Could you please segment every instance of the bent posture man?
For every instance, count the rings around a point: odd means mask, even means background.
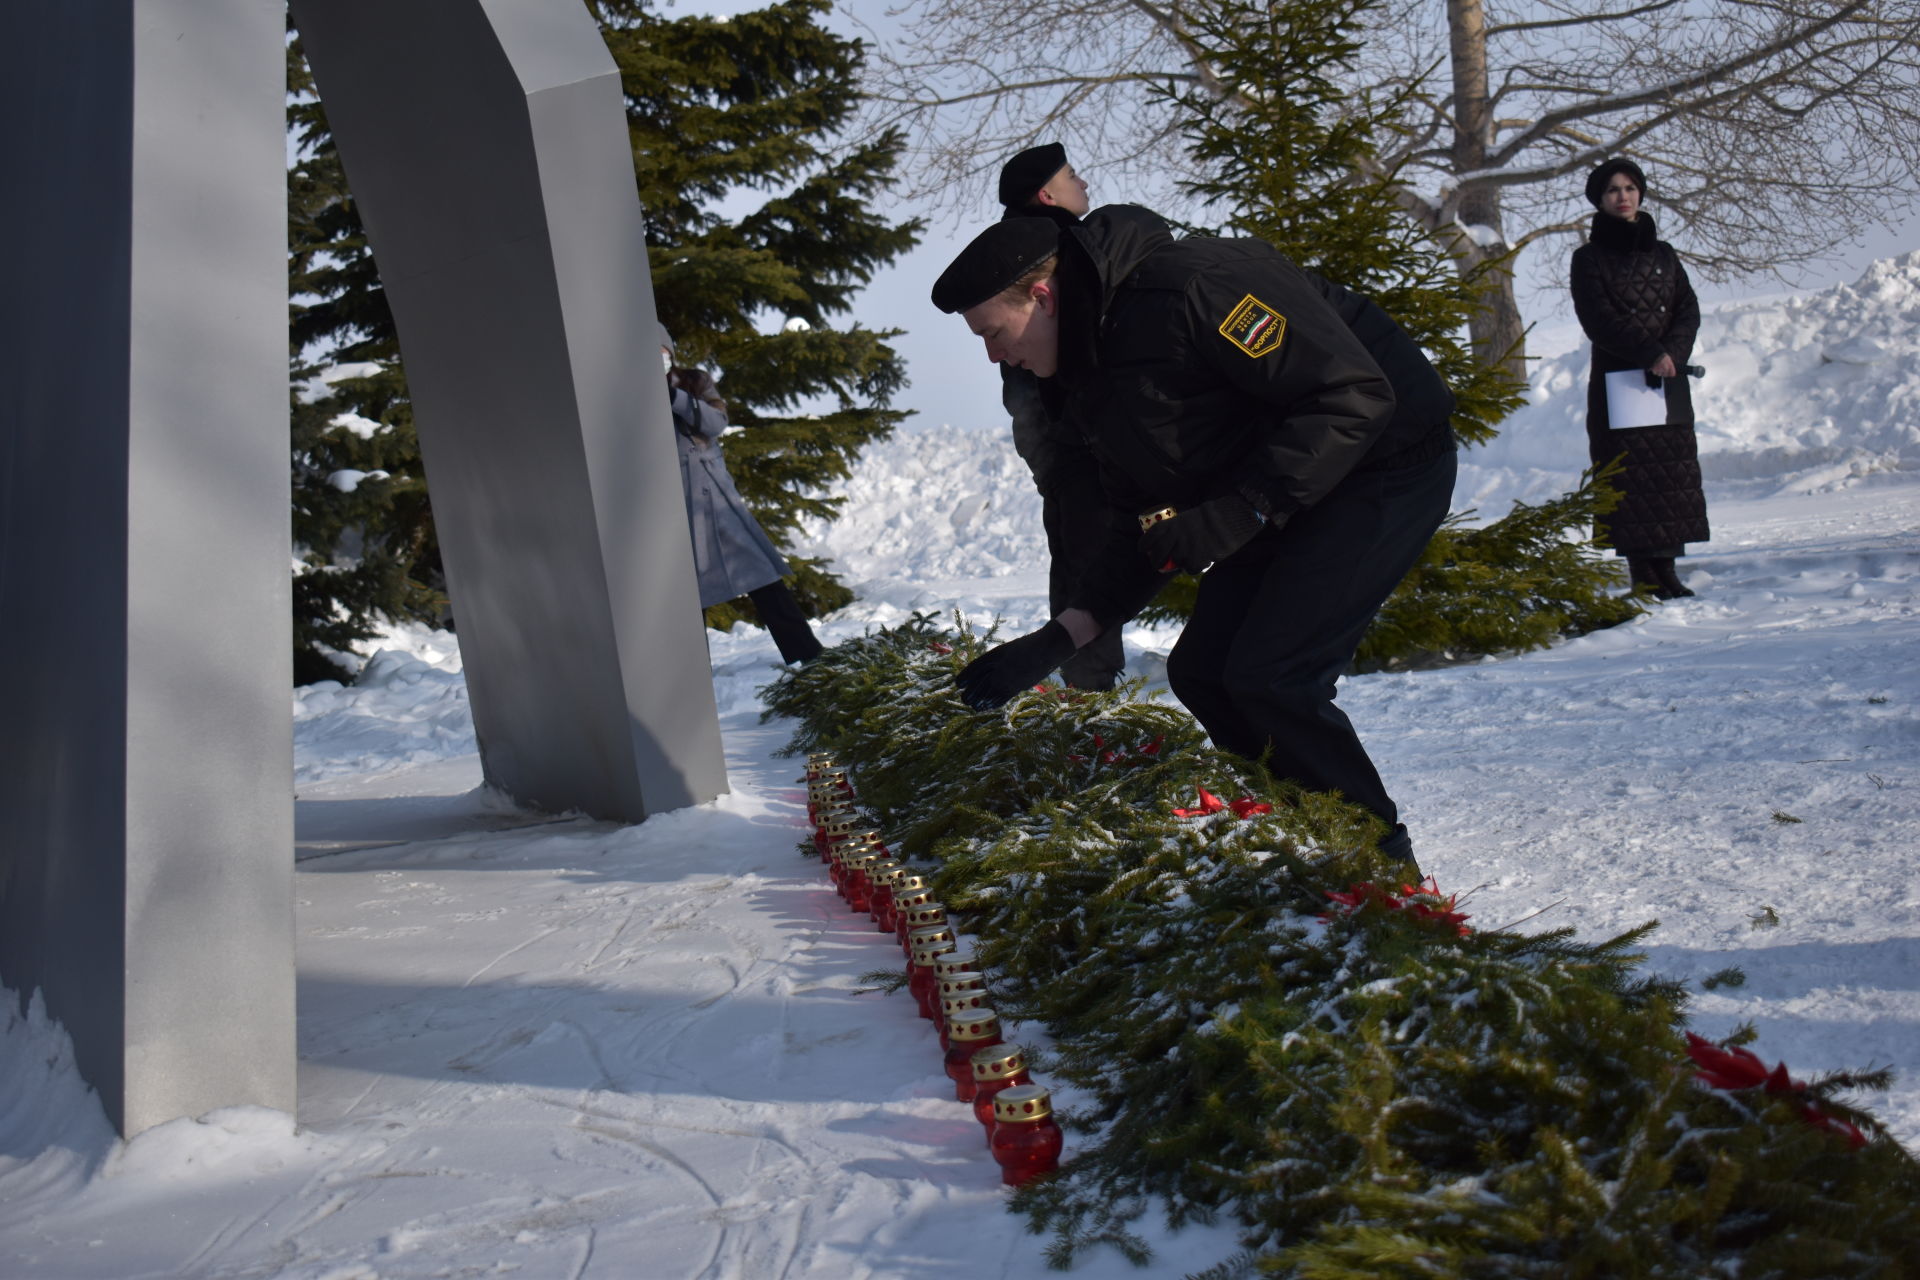
[[[1383,850],[1410,858],[1412,845],[1375,768],[1334,698],[1336,684],[1374,615],[1446,516],[1455,470],[1451,393],[1415,344],[1380,308],[1301,269],[1261,240],[1172,238],[1155,215],[1126,206],[1107,206],[1068,228],[1040,218],[1002,221],[973,240],[933,286],[940,310],[960,313],[993,358],[1033,372],[1055,416],[1079,428],[1097,464],[1108,517],[1107,539],[1065,608],[1041,630],[992,649],[961,672],[962,695],[975,707],[997,706],[1145,607],[1166,565],[1204,573],[1194,613],[1168,660],[1168,683],[1220,748],[1267,761],[1273,773],[1362,804],[1390,824]]]
[[[1106,535],[1106,522],[1096,469],[1078,430],[1053,419],[1043,403],[1038,381],[1030,371],[1002,364],[1003,403],[1011,419],[1014,447],[1029,467],[1042,500],[1043,525],[1049,549],[1048,604],[1056,615],[1068,606],[1073,587],[1097,555]],[[1063,145],[1052,143],[1023,150],[1008,160],[1001,170],[997,194],[1006,218],[1045,217],[1062,226],[1071,226],[1089,211],[1088,186],[1068,162]],[[1112,689],[1125,667],[1119,626],[1105,630],[1061,665],[1060,678],[1070,687],[1092,690]]]

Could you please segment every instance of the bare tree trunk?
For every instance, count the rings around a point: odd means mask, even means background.
[[[1458,178],[1485,170],[1495,142],[1488,69],[1487,24],[1483,0],[1447,0],[1454,115],[1452,171]],[[1502,223],[1500,190],[1496,185],[1467,183],[1444,194],[1441,232],[1459,269],[1466,275],[1506,253],[1508,246]],[[1510,267],[1503,262],[1484,270],[1480,278],[1481,309],[1472,317],[1469,328],[1476,359],[1484,367],[1502,367],[1517,380],[1525,380],[1524,334]]]

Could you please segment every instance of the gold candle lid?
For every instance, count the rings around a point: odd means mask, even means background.
[[[877,889],[888,888],[894,879],[903,869],[900,863],[882,855],[868,871],[869,878]]]
[[[930,889],[910,889],[900,893],[900,880],[893,884],[893,911],[898,912],[911,912],[915,908],[937,900]],[[909,879],[921,879],[916,874]]]
[[[936,957],[945,951],[951,949],[954,943],[950,940],[931,940],[923,946],[916,948],[912,954],[912,965],[919,967],[931,968]]]
[[[943,1015],[950,1021],[954,1015],[962,1012],[982,1009],[991,1010],[989,994],[982,988],[949,993],[943,989],[941,993],[941,1004]]]
[[[909,869],[907,873],[894,885],[894,892],[897,900],[903,896],[924,891],[931,897],[932,892],[924,875]]]
[[[950,925],[943,923],[926,925],[909,930],[906,941],[907,949],[911,952],[929,944],[937,942],[946,944],[942,949],[943,953],[957,948],[957,937]]]
[[[942,963],[936,962],[935,968],[939,986],[939,991],[943,998],[963,992],[986,991],[986,979],[984,974],[972,971],[941,976]],[[951,953],[941,956],[941,961],[946,960]]]
[[[1040,1085],[1015,1085],[995,1094],[993,1100],[995,1120],[1005,1122],[1019,1122],[1036,1121],[1051,1114],[1050,1090]]]
[[[915,905],[908,906],[903,908],[896,904],[896,910],[906,917],[909,923],[909,931],[918,927],[945,924],[948,920],[946,909],[943,904],[931,901]]]
[[[974,1081],[984,1081],[1006,1079],[1025,1071],[1028,1065],[1023,1050],[1017,1046],[999,1044],[978,1050],[971,1057],[971,1068]]]
[[[971,948],[957,948],[955,952],[943,957],[937,969],[938,976],[946,978],[964,973],[978,972],[977,960]]]
[[[953,1013],[947,1020],[949,1042],[961,1044],[997,1038],[999,1034],[998,1015],[990,1009],[974,1009]]]

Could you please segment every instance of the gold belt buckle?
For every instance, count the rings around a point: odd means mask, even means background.
[[[1142,514],[1138,517],[1141,531],[1144,532],[1157,524],[1175,517],[1179,514],[1178,510],[1172,507],[1165,507]]]

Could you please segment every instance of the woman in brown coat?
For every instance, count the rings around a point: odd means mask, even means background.
[[[1597,467],[1624,456],[1624,468],[1614,481],[1624,494],[1621,503],[1597,524],[1595,533],[1627,559],[1632,581],[1663,600],[1695,594],[1681,582],[1674,563],[1690,543],[1710,538],[1698,458],[1690,390],[1685,372],[1699,326],[1698,302],[1674,249],[1658,238],[1652,216],[1640,208],[1646,190],[1643,172],[1631,161],[1617,157],[1598,166],[1587,178],[1586,195],[1597,210],[1589,238],[1572,256],[1571,285],[1577,318],[1593,345],[1587,424],[1590,457]],[[1615,428],[1609,420],[1606,374],[1640,370],[1660,382],[1665,398],[1664,424]]]

